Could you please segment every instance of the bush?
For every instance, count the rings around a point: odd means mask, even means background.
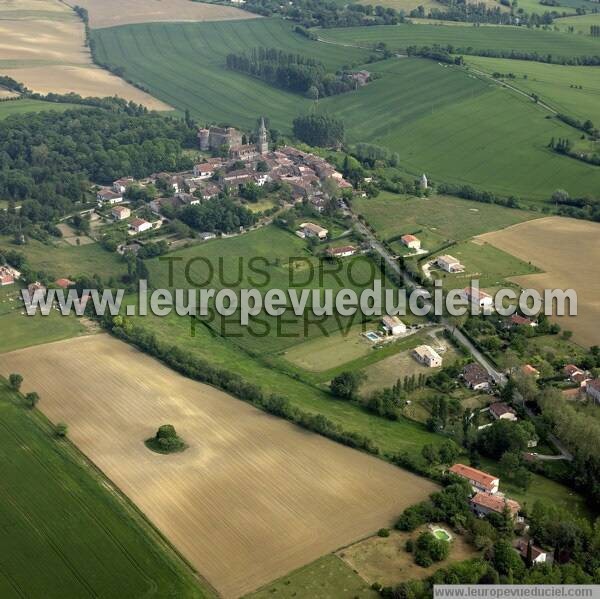
[[[377,533],[379,537],[383,537],[385,538],[390,536],[390,532],[389,529],[385,528],[380,528]]]
[[[146,446],[152,450],[161,453],[169,453],[180,452],[187,448],[184,442],[177,434],[173,425],[161,425],[153,438],[146,440]]]

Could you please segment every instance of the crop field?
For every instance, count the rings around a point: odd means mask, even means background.
[[[541,54],[552,54],[556,56],[600,55],[600,39],[583,36],[570,35],[562,32],[547,31],[508,26],[463,27],[447,26],[434,26],[418,24],[404,24],[395,27],[385,26],[338,28],[319,31],[319,37],[328,41],[359,44],[369,46],[381,41],[387,43],[391,49],[403,49],[410,45],[419,46],[437,44],[445,46],[449,44],[457,48],[472,48],[476,50],[492,49],[525,52],[537,52]]]
[[[406,197],[383,191],[374,199],[357,198],[353,203],[354,208],[365,217],[381,239],[387,239],[408,233],[414,234],[421,239],[425,248],[431,251],[442,243],[465,240],[479,234],[504,228],[536,217],[536,213],[446,196],[433,196],[429,198]]]
[[[21,114],[31,112],[38,112],[50,110],[63,111],[74,108],[80,108],[82,107],[69,104],[60,104],[24,98],[26,99],[17,99],[9,101],[0,102],[0,120],[14,114]]]
[[[489,73],[499,72],[504,74],[513,73],[517,78],[505,80],[511,85],[528,93],[536,93],[544,102],[558,111],[578,118],[583,121],[590,119],[595,123],[600,121],[600,69],[591,67],[552,65],[534,62],[469,56],[465,58],[467,64],[481,71]]]
[[[555,20],[554,25],[565,31],[572,31],[577,34],[590,36],[590,27],[593,25],[600,25],[600,14],[594,13],[595,14],[578,15]]]
[[[445,251],[458,259],[465,267],[465,272],[452,274],[439,270],[433,270],[434,278],[442,278],[444,289],[455,289],[470,285],[471,280],[477,279],[481,288],[492,288],[506,285],[506,280],[516,276],[534,274],[541,271],[532,264],[524,261],[488,243],[484,243],[480,239],[473,241],[465,241],[452,246]]]
[[[546,148],[551,137],[577,137],[572,129],[556,121],[546,119],[547,112],[526,99],[487,80],[482,80],[460,69],[442,66],[433,61],[397,58],[368,65],[368,69],[380,75],[379,79],[357,91],[323,99],[319,103],[319,110],[335,114],[345,121],[349,141],[373,142],[399,152],[402,167],[416,176],[424,171],[429,175],[454,183],[468,183],[507,195],[517,195],[545,201],[557,187],[564,187],[573,195],[597,194],[600,175],[596,167],[553,153]],[[287,133],[295,116],[314,108],[308,99],[272,87],[259,80],[225,70],[225,60],[228,52],[249,50],[265,43],[285,50],[311,56],[334,69],[366,61],[367,52],[361,49],[309,41],[293,32],[289,24],[274,18],[247,21],[204,24],[151,24],[117,27],[94,31],[99,56],[105,62],[124,68],[126,75],[147,88],[157,97],[181,110],[187,109],[201,121],[227,122],[246,127],[254,126],[256,116],[247,108],[252,106],[269,117],[272,125]],[[439,28],[415,25],[389,28],[365,27],[361,30],[422,31],[430,43]],[[327,30],[326,36],[347,35],[336,30]],[[575,37],[556,33],[558,41]],[[590,42],[595,51],[600,45]]]
[[[34,91],[42,93],[63,93],[76,92],[83,96],[108,96],[117,95],[158,110],[170,110],[169,106],[93,64],[89,50],[85,45],[84,25],[77,15],[59,0],[27,0],[17,3],[13,0],[0,0],[0,74],[7,75],[24,84]]]
[[[257,18],[258,15],[232,7],[187,0],[73,0],[74,5],[82,6],[88,10],[91,28],[101,28],[128,24],[154,22],[212,21],[235,20]]]
[[[104,478],[88,466],[80,454],[67,443],[53,438],[50,426],[38,413],[27,410],[22,399],[12,392],[4,381],[0,380],[0,473],[3,482],[0,491],[0,528],[2,532],[2,568],[0,574],[0,594],[3,598],[24,597],[47,597],[51,599],[62,597],[156,597],[179,596],[199,599],[214,596],[211,591],[204,592],[188,567],[183,564],[130,505],[122,499]]]
[[[211,387],[183,378],[153,359],[106,335],[98,335],[0,355],[0,373],[19,372],[25,377],[24,391],[37,390],[41,397],[40,407],[50,420],[67,422],[72,441],[116,484],[183,555],[224,597],[233,597],[252,590],[335,549],[390,524],[405,507],[420,500],[435,489],[435,484],[367,455],[354,451],[266,414]],[[143,443],[164,423],[172,423],[189,446],[185,452],[167,457],[149,451]]]
[[[600,317],[600,263],[598,259],[600,255],[600,224],[559,217],[549,217],[513,226],[507,229],[482,235],[481,239],[523,260],[528,261],[545,272],[541,273],[514,277],[510,279],[525,288],[530,287],[540,291],[547,288],[574,289],[577,293],[578,316],[556,317],[556,321],[565,329],[573,331],[575,341],[585,346],[589,346],[600,343],[600,334],[597,327]]]

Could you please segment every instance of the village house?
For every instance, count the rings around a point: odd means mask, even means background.
[[[111,215],[114,220],[119,221],[127,219],[131,216],[131,211],[128,207],[122,206],[115,206],[111,211]]]
[[[438,367],[442,367],[442,358],[434,349],[427,345],[420,345],[413,350],[413,356],[421,363],[431,368]]]
[[[536,378],[539,378],[540,374],[539,370],[538,370],[530,364],[525,364],[527,365],[522,366],[521,371],[524,375],[528,376],[532,376]]]
[[[100,207],[106,204],[113,205],[119,203],[123,201],[123,193],[117,193],[112,190],[107,188],[103,188],[97,192],[96,199]]]
[[[21,275],[19,271],[12,267],[8,265],[0,266],[0,287],[14,284],[16,280],[20,279]]]
[[[363,86],[367,84],[370,80],[371,75],[369,71],[365,70],[361,70],[357,72],[350,73],[350,78],[356,82],[358,86]]]
[[[112,189],[115,193],[120,194],[124,194],[129,186],[133,185],[135,181],[132,177],[126,177],[117,180],[113,182]]]
[[[536,327],[537,323],[528,318],[522,316],[518,314],[512,314],[509,320],[510,324],[516,326],[523,326]]]
[[[316,237],[322,240],[326,238],[328,234],[328,230],[316,224],[309,222],[300,224],[300,230],[303,234],[303,237]]]
[[[174,197],[168,198],[158,198],[150,202],[149,206],[152,212],[158,215],[163,213],[164,208],[176,209],[182,206],[182,204],[178,198]]]
[[[499,478],[477,469],[460,463],[456,463],[449,470],[449,472],[467,480],[470,484],[475,492],[482,492],[490,494],[494,494],[498,492],[499,488]]]
[[[396,316],[384,315],[382,318],[382,325],[387,335],[395,336],[400,335],[406,333],[407,329],[406,325]]]
[[[465,366],[462,373],[462,377],[466,385],[471,389],[477,391],[490,389],[490,378],[488,372],[479,363],[474,362]]]
[[[503,514],[506,509],[514,521],[521,507],[519,503],[513,500],[496,495],[478,492],[470,500],[470,507],[476,515],[480,517],[484,517],[491,513]]]
[[[419,239],[411,234],[407,234],[402,236],[400,240],[403,245],[411,249],[419,250],[421,247],[421,243]]]
[[[200,199],[193,195],[188,193],[177,193],[174,197],[183,205],[195,205],[200,204]]]
[[[205,241],[209,240],[217,238],[216,237],[216,233],[212,232],[199,232],[197,236],[200,240]]]
[[[45,292],[46,288],[43,284],[38,281],[35,282],[30,284],[29,284],[27,288],[29,292],[30,296],[33,296],[37,290],[38,291]]]
[[[348,246],[344,246],[333,248],[329,248],[325,251],[327,255],[332,258],[340,258],[347,257],[351,256],[355,254],[357,250],[354,246],[350,245],[346,245]]]
[[[585,377],[585,372],[575,365],[573,364],[569,364],[564,367],[563,372],[568,379],[572,382],[577,382],[579,385]]]
[[[600,378],[596,378],[587,382],[586,388],[586,392],[588,396],[592,398],[596,403],[600,403]]]
[[[532,565],[538,565],[544,563],[550,559],[547,552],[526,539],[520,538],[515,543],[515,549],[523,559],[528,559],[529,554],[530,554]]]
[[[131,221],[130,227],[136,234],[140,234],[153,228],[153,225],[149,222],[143,219],[137,218]]]
[[[216,165],[212,163],[206,162],[194,165],[193,172],[194,176],[200,179],[208,179],[214,174],[217,169]]]
[[[58,278],[54,283],[56,286],[62,289],[68,289],[74,285],[75,285],[75,282],[70,280],[66,278]]]
[[[468,287],[463,289],[463,297],[473,305],[485,310],[493,308],[493,299],[491,295],[485,292],[473,287]]]
[[[206,184],[201,187],[199,192],[203,200],[210,200],[217,197],[221,191],[217,185],[213,184]]]
[[[437,257],[436,262],[437,266],[443,270],[450,273],[458,273],[464,271],[464,267],[457,259],[450,255],[444,255]]]
[[[491,416],[496,420],[500,420],[517,421],[518,419],[517,415],[514,409],[509,406],[503,402],[495,402],[489,405],[489,409]]]

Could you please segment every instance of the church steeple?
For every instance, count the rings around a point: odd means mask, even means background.
[[[267,130],[264,122],[264,118],[261,116],[260,124],[258,132],[258,136],[257,149],[259,154],[263,155],[268,153],[268,141]]]

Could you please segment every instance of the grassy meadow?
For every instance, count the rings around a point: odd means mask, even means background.
[[[540,97],[542,101],[558,111],[583,120],[591,119],[595,124],[600,122],[600,69],[592,67],[555,65],[526,61],[469,56],[464,61],[469,65],[478,70],[491,74],[495,72],[505,74],[511,73],[515,75],[515,79],[505,79],[507,83],[530,94],[535,93]]]
[[[575,34],[590,36],[590,27],[593,25],[600,25],[600,13],[591,13],[593,14],[579,15],[558,19],[553,24],[563,31],[573,32]]]
[[[0,574],[0,596],[5,597],[83,597],[116,596],[139,597],[213,597],[212,593],[203,591],[189,570],[164,544],[137,511],[118,496],[98,472],[91,469],[69,442],[57,440],[46,420],[36,411],[28,411],[21,400],[0,378],[0,473],[3,482],[0,492],[0,528],[4,531],[2,567]]]
[[[546,147],[551,137],[577,137],[577,133],[566,125],[546,118],[546,112],[523,97],[457,68],[445,67],[433,61],[395,58],[365,66],[381,78],[359,90],[320,100],[318,111],[335,114],[345,121],[348,142],[372,142],[399,152],[401,166],[413,176],[424,171],[434,178],[459,184],[467,183],[505,195],[515,195],[545,201],[558,186],[566,189],[573,195],[592,195],[597,192],[600,176],[597,168],[550,152]],[[225,122],[244,127],[252,127],[259,112],[268,116],[273,126],[287,134],[296,115],[316,109],[308,99],[276,88],[242,74],[225,70],[226,55],[267,45],[313,57],[334,70],[345,67],[358,67],[367,60],[370,51],[341,44],[386,42],[393,48],[412,43],[446,43],[521,49],[576,55],[600,52],[600,42],[560,33],[531,31],[514,28],[467,28],[408,25],[322,31],[318,33],[337,44],[314,42],[294,33],[291,25],[275,18],[221,23],[149,24],[108,28],[93,32],[99,60],[125,68],[125,76],[144,86],[157,97],[181,110],[187,109],[201,122]]]
[[[59,111],[64,111],[73,108],[78,108],[80,107],[70,104],[61,104],[25,98],[0,102],[0,120],[5,118],[14,114],[20,114],[34,112],[39,112],[48,110]]]

